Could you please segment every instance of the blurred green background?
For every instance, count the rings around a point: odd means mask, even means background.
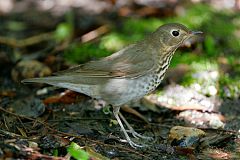
[[[185,25],[194,30],[200,30],[204,32],[204,38],[200,43],[196,44],[195,49],[192,50],[184,48],[177,51],[171,63],[171,67],[175,67],[179,64],[189,64],[194,72],[207,70],[209,71],[214,70],[218,70],[220,74],[218,82],[219,91],[219,95],[223,97],[238,98],[240,94],[240,19],[240,15],[238,11],[228,10],[219,10],[215,9],[208,4],[200,4],[202,3],[186,6],[184,13],[175,16],[159,18],[155,17],[140,17],[136,18],[131,17],[125,18],[122,22],[120,27],[116,25],[112,25],[111,31],[94,42],[79,44],[74,44],[63,53],[66,60],[75,63],[84,63],[84,62],[109,55],[119,50],[127,45],[142,39],[149,33],[155,30],[159,26],[166,23],[177,22]],[[199,80],[187,75],[181,83],[188,86]]]
[[[240,11],[239,7],[240,3],[238,0],[178,0],[169,1],[161,0],[136,0],[132,1],[128,0],[124,1],[120,0],[108,0],[100,1],[96,0],[86,1],[81,0],[71,1],[64,1],[58,2],[54,0],[44,1],[23,1],[8,0],[0,2],[0,14],[2,23],[0,27],[0,47],[2,51],[13,52],[8,54],[13,63],[25,58],[25,54],[40,59],[35,53],[44,52],[43,56],[52,55],[59,57],[63,57],[66,62],[73,65],[86,62],[90,60],[95,60],[109,55],[119,50],[125,46],[142,39],[148,34],[163,24],[171,22],[176,22],[181,23],[194,30],[200,30],[204,32],[203,36],[188,42],[177,51],[171,63],[171,68],[176,67],[180,64],[187,64],[191,71],[183,79],[180,83],[189,86],[193,83],[203,83],[199,79],[192,76],[195,72],[210,71],[217,71],[218,75],[217,80],[209,83],[214,83],[219,95],[223,97],[234,98],[239,98],[240,94]],[[50,31],[52,35],[48,40],[43,38],[45,43],[40,43],[36,45],[26,45],[18,41],[10,43],[5,38],[21,39],[45,33]],[[54,52],[51,48],[55,48]]]

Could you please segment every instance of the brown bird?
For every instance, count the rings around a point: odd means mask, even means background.
[[[203,32],[196,31],[198,32],[191,31],[182,24],[172,23],[160,26],[156,31],[152,33],[143,40],[128,46],[109,56],[99,60],[86,63],[63,71],[57,72],[55,76],[40,78],[25,79],[21,82],[33,82],[44,83],[68,89],[85,94],[96,99],[102,99],[113,106],[113,112],[129,144],[135,148],[145,146],[137,144],[131,140],[121,121],[122,120],[128,128],[130,133],[136,138],[149,138],[136,133],[119,111],[122,105],[132,100],[140,98],[154,90],[159,85],[163,78],[169,65],[171,59],[175,51],[183,42],[185,40],[192,36]]]

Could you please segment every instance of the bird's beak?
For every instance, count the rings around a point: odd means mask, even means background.
[[[190,35],[192,36],[200,34],[204,34],[203,33],[202,31],[190,31]]]

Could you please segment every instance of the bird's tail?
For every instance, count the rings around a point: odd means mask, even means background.
[[[63,76],[50,76],[50,77],[34,78],[25,79],[20,82],[25,83],[40,83],[55,84],[61,82],[67,81],[71,81],[71,79],[68,79],[71,77]]]
[[[25,79],[20,82],[25,83],[44,83],[52,85],[63,88],[65,88],[78,92],[83,93],[89,96],[93,97],[98,98],[100,94],[99,91],[97,83],[97,81],[92,82],[88,79],[80,78],[82,77],[66,76],[49,76],[51,77],[35,78]],[[84,82],[86,83],[81,83]]]

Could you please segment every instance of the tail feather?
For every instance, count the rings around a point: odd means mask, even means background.
[[[87,77],[75,75],[64,75],[62,76],[52,76],[39,78],[35,78],[25,79],[20,82],[25,83],[44,83],[52,85],[55,85],[59,83],[69,83],[78,84],[89,85],[93,85],[102,84],[107,82],[108,78],[99,78]]]
[[[25,79],[20,82],[25,83],[45,83],[49,84],[62,82],[65,81],[69,81],[70,79],[64,76],[63,77],[57,76],[50,76],[50,77],[34,78]]]
[[[20,82],[25,83],[44,83],[52,85],[63,88],[65,88],[78,92],[83,93],[87,95],[95,98],[99,98],[100,96],[99,90],[99,86],[96,82],[92,83],[94,82],[89,83],[90,81],[83,83],[81,82],[86,81],[86,79],[82,79],[78,77],[66,76],[49,76],[51,77],[35,78],[25,79]]]

